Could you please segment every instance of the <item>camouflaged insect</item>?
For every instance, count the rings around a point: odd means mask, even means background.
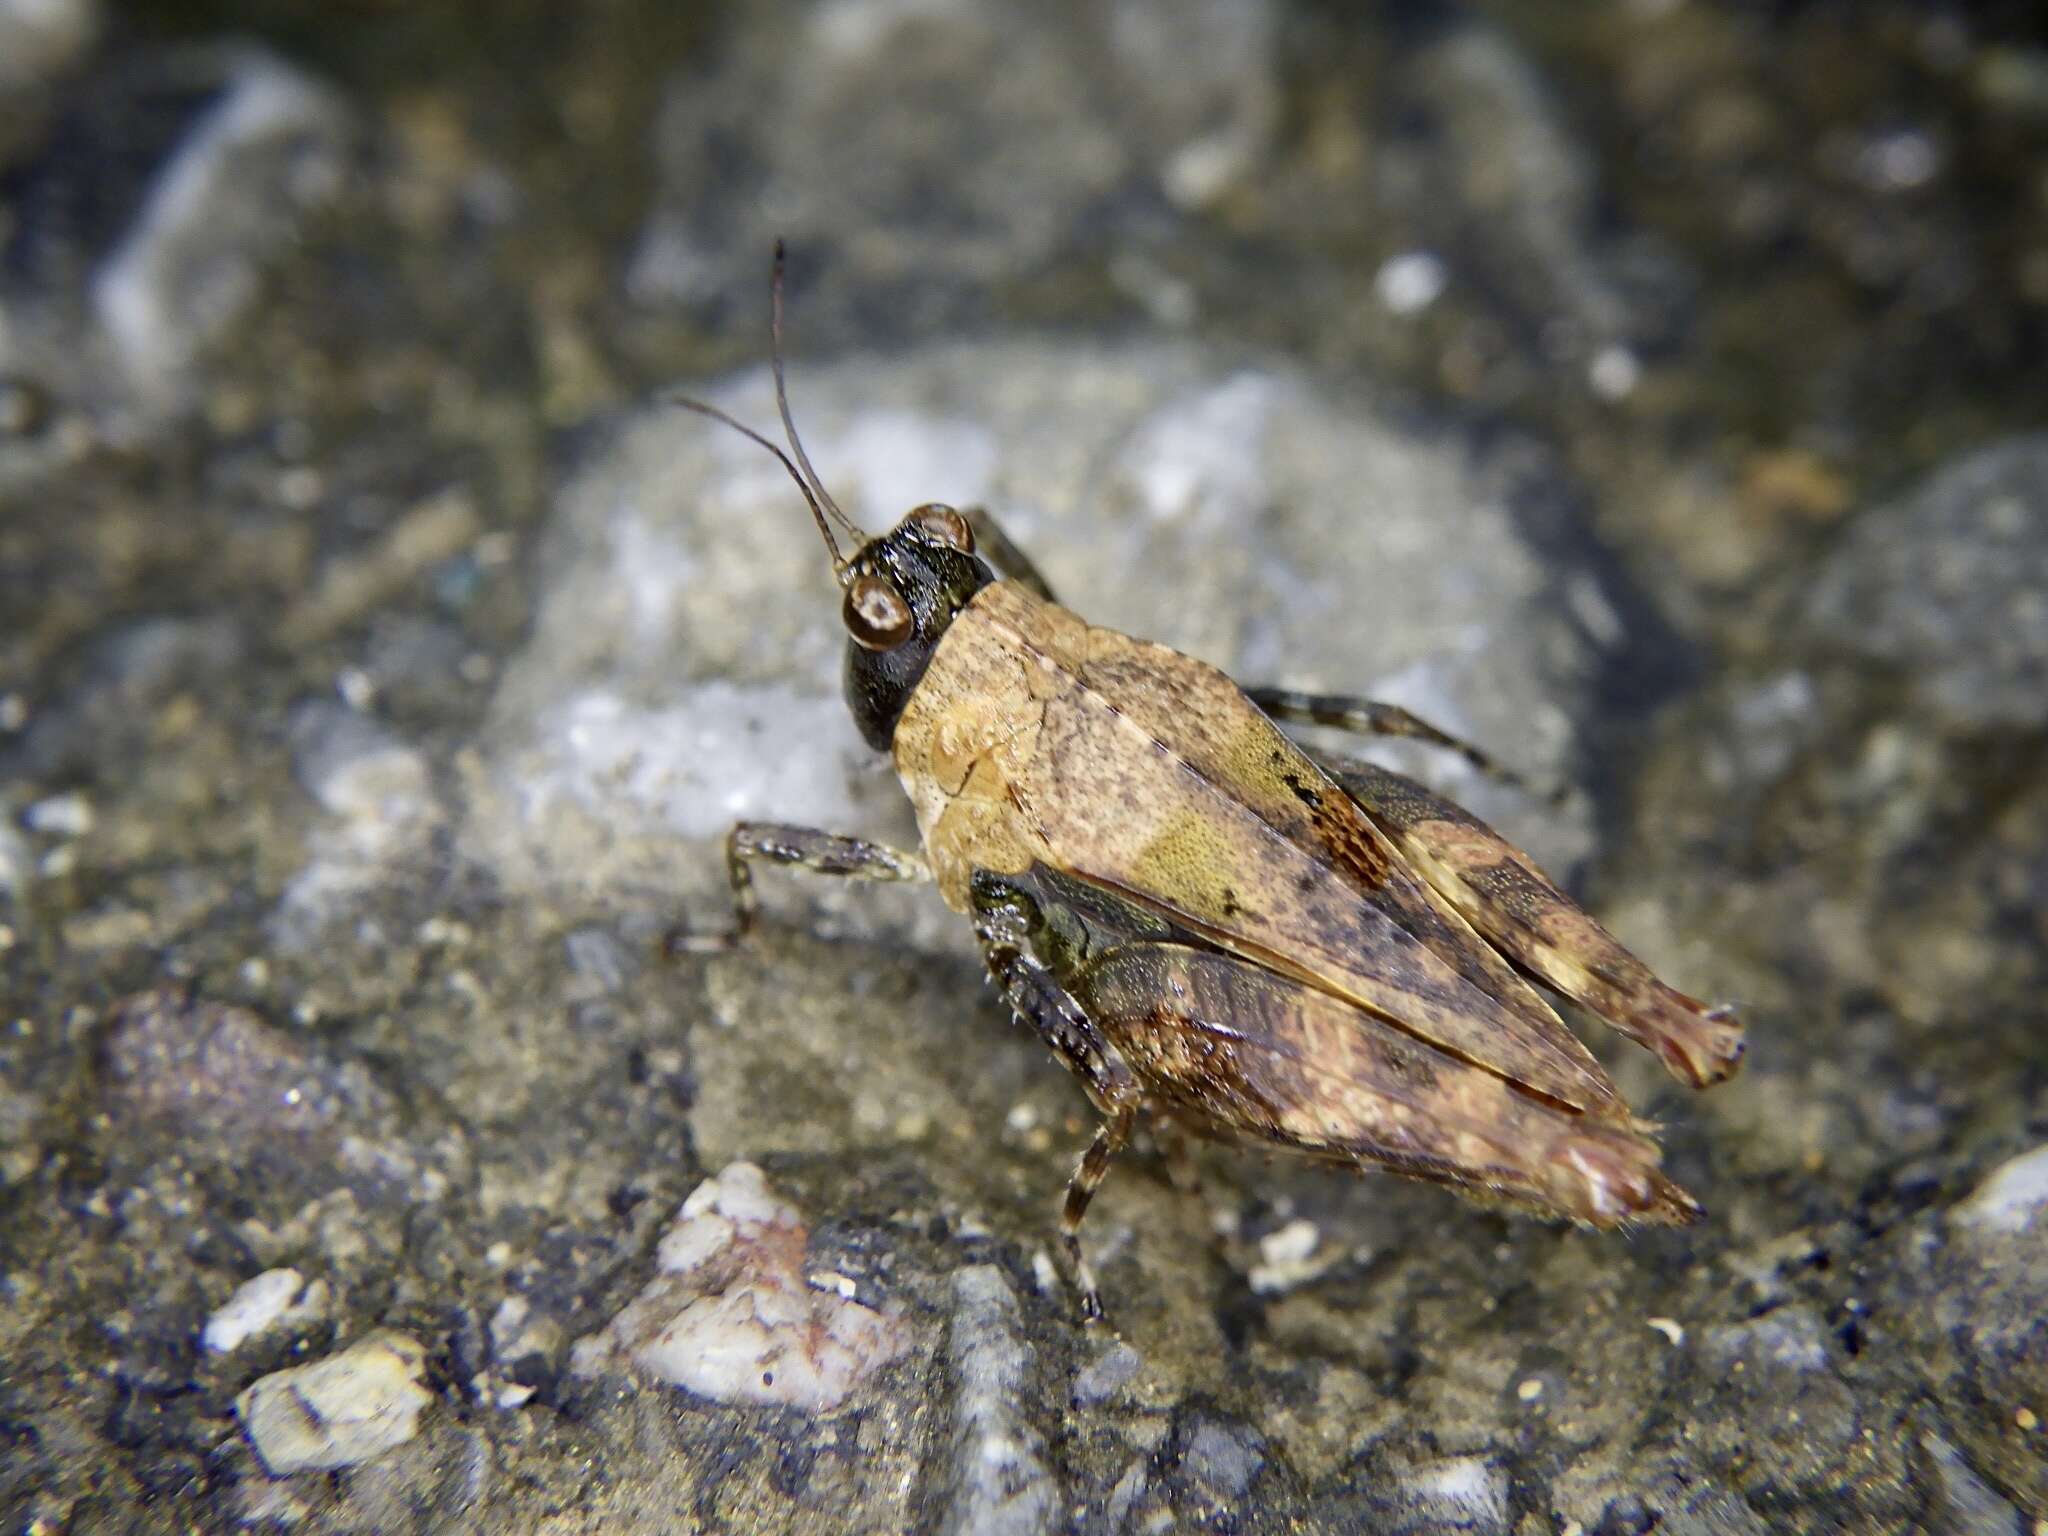
[[[1165,647],[1092,625],[1056,603],[1042,578],[983,512],[920,505],[878,539],[860,533],[821,485],[796,436],[781,379],[779,248],[770,324],[778,402],[794,459],[714,408],[680,400],[775,451],[804,492],[844,592],[846,698],[866,740],[891,756],[919,820],[924,856],[809,829],[743,822],[727,841],[737,931],[683,940],[690,949],[723,949],[748,929],[756,908],[748,866],[758,859],[871,880],[934,880],[947,905],[971,919],[989,972],[1013,1008],[1079,1078],[1104,1119],[1068,1187],[1061,1224],[1088,1317],[1100,1316],[1099,1298],[1076,1235],[1091,1196],[1142,1114],[1164,1115],[1190,1131],[1447,1184],[1472,1197],[1601,1228],[1696,1221],[1701,1207],[1659,1171],[1660,1150],[1597,1062],[1527,978],[1534,977],[1656,1053],[1675,1076],[1697,1088],[1728,1077],[1743,1051],[1739,1022],[1667,987],[1494,830],[1411,780],[1373,765],[1312,755],[1278,724],[1310,722],[1434,741],[1497,773],[1483,755],[1388,704],[1241,687],[1223,672]],[[856,546],[842,555],[833,522]]]

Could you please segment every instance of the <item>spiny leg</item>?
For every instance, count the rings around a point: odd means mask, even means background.
[[[1013,542],[986,508],[977,506],[960,509],[974,536],[978,551],[997,566],[1010,579],[1048,602],[1057,601],[1045,579],[1027,554]]]
[[[745,939],[755,925],[759,903],[749,866],[757,861],[796,866],[816,873],[870,881],[911,882],[930,880],[930,871],[921,856],[875,842],[798,826],[760,822],[740,822],[730,830],[726,844],[726,860],[733,901],[733,927],[717,933],[674,932],[668,939],[669,952],[716,953],[730,951]]]
[[[1067,1189],[1060,1218],[1063,1244],[1080,1289],[1080,1305],[1084,1322],[1095,1323],[1105,1320],[1097,1282],[1080,1246],[1079,1230],[1093,1196],[1103,1182],[1114,1159],[1125,1144],[1135,1122],[1138,1105],[1135,1098],[1114,1108],[1083,1154]]]
[[[995,876],[977,875],[973,889],[976,928],[987,969],[1020,1019],[1032,1027],[1058,1059],[1078,1077],[1106,1118],[1081,1160],[1066,1192],[1061,1219],[1062,1242],[1079,1290],[1083,1320],[1092,1323],[1104,1320],[1098,1285],[1080,1247],[1078,1232],[1089,1203],[1130,1134],[1144,1097],[1126,1064],[1082,1006],[1027,945],[1039,913],[1030,899]]]
[[[1102,1322],[1105,1316],[1097,1282],[1080,1246],[1079,1230],[1090,1201],[1132,1132],[1143,1098],[1127,1068],[1071,996],[1060,988],[1047,969],[1028,953],[991,944],[984,947],[989,968],[1019,1016],[1039,1033],[1062,1063],[1074,1071],[1106,1118],[1080,1160],[1065,1194],[1061,1217],[1061,1241],[1077,1286],[1084,1323]]]
[[[1696,1088],[1722,1081],[1736,1070],[1744,1050],[1744,1028],[1728,1007],[1711,1007],[1672,989],[1553,884],[1527,856],[1468,812],[1401,775],[1365,762],[1324,757],[1317,759],[1422,874],[1432,887],[1515,965],[1588,1009],[1620,1032],[1656,1053],[1674,1076]]]
[[[1454,751],[1476,770],[1494,780],[1556,802],[1565,798],[1563,790],[1539,791],[1525,777],[1499,763],[1481,749],[1426,722],[1400,705],[1343,695],[1323,695],[1269,687],[1246,689],[1254,704],[1277,720],[1300,724],[1314,724],[1340,729],[1359,735],[1414,739]]]

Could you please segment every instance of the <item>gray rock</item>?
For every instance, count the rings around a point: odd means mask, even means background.
[[[1072,1398],[1077,1406],[1094,1406],[1117,1395],[1138,1376],[1144,1366],[1142,1356],[1126,1342],[1118,1341],[1102,1351],[1074,1376]]]
[[[566,936],[564,943],[567,958],[572,968],[589,979],[599,991],[613,994],[622,989],[638,970],[637,957],[609,930],[595,927],[580,929]]]
[[[814,463],[858,522],[879,529],[925,499],[993,505],[1068,603],[1094,621],[1190,650],[1245,678],[1385,696],[1484,743],[1538,778],[1564,778],[1603,658],[1574,610],[1599,609],[1614,647],[1627,645],[1600,577],[1539,556],[1517,516],[1521,504],[1556,501],[1560,484],[1540,459],[1400,427],[1364,397],[1335,397],[1289,370],[1236,368],[1193,349],[1123,349],[1021,344],[801,371],[795,407]],[[465,845],[514,891],[631,905],[660,890],[722,923],[725,883],[716,841],[735,818],[760,817],[908,840],[913,834],[901,793],[855,732],[836,694],[841,632],[821,550],[775,461],[733,433],[669,411],[628,421],[559,497],[534,640],[505,670],[471,791]],[[1453,758],[1395,748],[1383,754],[1450,788],[1565,870],[1589,849],[1588,825],[1477,781]],[[774,420],[763,372],[712,387],[712,400],[754,423]],[[919,908],[873,890],[810,892],[834,919],[851,907]],[[928,904],[919,942],[960,944]]]
[[[1484,1456],[1458,1456],[1404,1464],[1395,1469],[1381,1496],[1386,1522],[1381,1529],[1404,1533],[1470,1533],[1474,1536],[1504,1536],[1509,1529],[1507,1478],[1498,1463]]]
[[[1063,6],[1060,18],[988,7],[859,3],[814,7],[759,6],[736,13],[711,62],[673,85],[657,132],[663,193],[638,245],[630,283],[637,297],[705,305],[759,290],[762,255],[775,237],[856,268],[869,291],[912,283],[917,307],[959,306],[994,284],[1038,270],[1093,219],[1141,227],[1149,193],[1185,207],[1206,207],[1259,170],[1276,123],[1277,14],[1264,2],[1181,5],[1145,0],[1108,10]],[[746,123],[757,149],[740,168],[717,149],[733,123]]]
[[[96,39],[102,24],[101,8],[94,0],[0,0],[0,96],[50,84],[58,76],[75,65]]]
[[[361,1061],[339,1061],[245,1009],[160,990],[128,997],[110,1011],[104,1030],[99,1105],[123,1130],[109,1152],[116,1167],[136,1174],[171,1163],[211,1179],[247,1184],[239,1202],[258,1217],[258,1228],[245,1234],[269,1265],[310,1242],[353,1271],[417,1208],[435,1206],[469,1178],[467,1140],[459,1129],[404,1107]]]
[[[261,296],[261,282],[315,215],[337,199],[349,162],[353,125],[338,95],[270,54],[239,45],[181,51],[160,49],[148,65],[104,80],[91,130],[129,158],[89,224],[74,225],[55,211],[18,236],[23,257],[16,266],[39,276],[37,283],[0,284],[0,374],[25,374],[61,398],[128,406],[150,419],[190,401],[198,370]],[[193,107],[170,137],[162,137],[164,99],[181,94]],[[129,171],[138,159],[150,166],[142,178]]]
[[[341,1469],[377,1457],[413,1439],[421,1414],[434,1400],[424,1385],[426,1353],[416,1340],[398,1332],[380,1331],[317,1363],[276,1372],[258,1380],[236,1399],[235,1411],[251,1444],[273,1478],[304,1471]]]
[[[288,949],[308,945],[333,923],[362,905],[366,897],[389,885],[408,858],[418,863],[427,852],[426,842],[444,816],[426,759],[374,720],[339,703],[319,702],[300,706],[290,721],[296,776],[329,817],[308,837],[309,859],[287,884],[273,926],[279,943]]]
[[[1244,1497],[1266,1463],[1259,1438],[1244,1427],[1205,1418],[1187,1438],[1181,1461],[1181,1470],[1196,1483],[1213,1502],[1227,1508]]]
[[[1993,1239],[2024,1233],[2035,1226],[2048,1206],[2048,1143],[2014,1157],[1994,1168],[1971,1195],[1957,1205],[1950,1218],[1958,1228]]]
[[[27,839],[6,819],[0,819],[0,898],[14,898],[27,891],[34,877],[34,858]],[[4,809],[0,809],[0,818],[4,818]]]
[[[1029,1536],[1057,1529],[1062,1505],[1061,1487],[1047,1463],[1044,1442],[1029,1409],[1033,1364],[1015,1294],[999,1269],[981,1264],[954,1274],[948,1353],[953,1390],[952,1429],[948,1456],[945,1529],[966,1536]]]
[[[1392,147],[1395,171],[1419,223],[1483,267],[1483,278],[1514,293],[1522,312],[1548,320],[1554,357],[1587,369],[1602,349],[1632,341],[1647,325],[1594,232],[1595,170],[1532,58],[1503,30],[1476,19],[1452,25],[1405,60],[1399,90],[1434,130]]]
[[[1939,1528],[1963,1536],[2022,1536],[2027,1528],[2021,1512],[1991,1487],[1974,1471],[1960,1450],[1930,1426],[1919,1435],[1918,1448],[1926,1467],[1926,1473],[1936,1492]]]
[[[208,687],[246,656],[242,626],[232,615],[216,614],[203,617],[162,616],[130,621],[107,631],[90,644],[77,662],[69,687],[36,710],[17,744],[0,746],[0,778],[49,779],[67,775],[85,776],[143,750],[153,715],[181,690]]]
[[[2038,730],[2048,692],[2048,436],[2034,434],[1982,448],[1941,468],[1900,499],[1858,520],[1804,599],[1809,634],[1828,651],[1899,677],[1915,702],[1946,729]]]

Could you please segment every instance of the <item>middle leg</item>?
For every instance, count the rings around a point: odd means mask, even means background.
[[[1019,1018],[1034,1028],[1060,1062],[1075,1074],[1105,1118],[1075,1169],[1063,1200],[1060,1222],[1062,1244],[1079,1292],[1083,1320],[1092,1324],[1105,1319],[1099,1289],[1079,1241],[1079,1230],[1093,1196],[1132,1133],[1144,1096],[1125,1062],[1054,973],[1027,946],[1033,914],[1022,901],[991,884],[977,890],[976,926],[988,971]]]

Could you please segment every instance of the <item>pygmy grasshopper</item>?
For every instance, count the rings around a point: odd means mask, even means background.
[[[1091,625],[1056,603],[1044,579],[985,512],[927,503],[872,539],[839,509],[806,458],[786,401],[781,340],[781,248],[771,291],[771,349],[777,399],[790,453],[709,405],[677,399],[774,451],[804,494],[843,592],[846,698],[865,740],[890,756],[916,811],[923,855],[807,828],[750,822],[733,827],[726,845],[736,929],[680,939],[684,949],[724,949],[750,928],[757,908],[749,865],[760,860],[868,880],[935,881],[947,905],[971,920],[989,973],[1013,1009],[1078,1077],[1104,1119],[1067,1187],[1061,1228],[1088,1318],[1102,1310],[1076,1235],[1092,1195],[1143,1114],[1158,1114],[1194,1132],[1443,1183],[1482,1200],[1603,1228],[1696,1221],[1701,1207],[1661,1172],[1653,1133],[1529,979],[1592,1011],[1697,1088],[1728,1077],[1743,1051],[1739,1022],[1667,987],[1498,833],[1416,782],[1368,763],[1312,754],[1279,727],[1308,722],[1438,744],[1497,774],[1486,756],[1390,704],[1240,686],[1219,670],[1162,646]]]

